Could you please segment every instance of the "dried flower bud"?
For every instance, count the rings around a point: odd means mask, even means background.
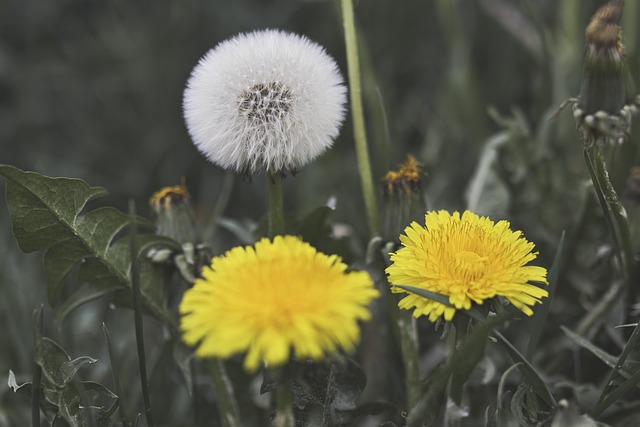
[[[383,177],[383,199],[382,232],[385,239],[395,241],[410,221],[422,218],[426,209],[426,205],[421,186],[422,173],[421,164],[412,156],[408,154],[405,163],[399,165],[397,170],[390,171]]]
[[[587,43],[583,59],[583,73],[581,86],[579,107],[586,114],[591,114],[602,111],[612,114],[618,114],[628,100],[627,87],[628,71],[626,67],[626,57],[621,35],[622,30],[619,24],[622,14],[623,0],[612,0],[596,12],[586,30],[586,37]]]
[[[626,55],[622,40],[622,31],[619,24],[622,14],[623,0],[611,0],[596,12],[586,30],[587,43],[583,59],[583,70],[580,94],[574,107],[574,117],[578,124],[578,129],[583,131],[586,146],[590,146],[595,142],[608,140],[622,143],[630,131],[632,117],[637,111],[637,101],[633,97],[633,82],[626,63]]]
[[[182,244],[187,243],[195,243],[199,242],[193,210],[190,201],[190,194],[184,185],[176,185],[178,186],[165,187],[153,194],[149,200],[151,206],[156,215],[157,233],[171,238]]]

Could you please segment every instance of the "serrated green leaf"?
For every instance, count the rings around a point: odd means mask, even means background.
[[[47,379],[53,383],[57,387],[63,387],[69,380],[62,371],[63,364],[68,363],[71,359],[64,349],[51,339],[44,337],[36,342],[35,356],[36,362],[42,369]]]
[[[79,414],[80,398],[75,387],[69,386],[60,391],[58,403],[60,416],[71,426],[80,426],[80,416]]]
[[[79,369],[83,366],[90,363],[94,363],[98,360],[86,356],[82,356],[73,360],[70,357],[62,347],[54,341],[45,337],[39,340],[36,344],[36,363],[42,368],[45,375],[56,387],[64,387],[71,381]]]
[[[58,405],[53,402],[57,402],[57,390],[49,389],[46,385],[41,383],[40,387],[43,392],[39,394],[39,404],[40,408],[44,413],[50,423],[58,412]],[[15,393],[31,400],[32,395],[33,385],[30,381],[19,385],[16,380],[15,375],[11,370],[9,372],[8,385]]]
[[[119,406],[119,402],[118,397],[102,384],[90,381],[79,381],[69,384],[59,392],[59,400],[60,416],[72,426],[79,426],[92,425],[98,427],[106,427],[114,425],[111,419]],[[109,406],[97,406],[94,401],[102,399],[110,399]],[[89,392],[94,392],[90,397]]]
[[[88,201],[107,193],[103,188],[91,187],[82,180],[65,178],[51,178],[32,172],[25,172],[12,166],[0,165],[0,172],[7,180],[6,197],[15,237],[24,252],[43,250],[49,303],[55,305],[59,299],[70,273],[78,266],[78,278],[93,285],[92,295],[106,294],[116,289],[128,290],[131,286],[129,270],[131,264],[127,241],[112,243],[117,235],[128,225],[129,216],[111,207],[103,207],[81,215],[82,211]],[[157,296],[151,297],[143,292],[142,299],[146,310],[155,316],[171,324],[175,323]],[[140,237],[140,252],[154,246],[170,246],[180,250],[180,245],[165,237],[148,234]],[[152,226],[151,222],[136,216],[136,224],[147,227]],[[152,283],[143,283],[141,289],[155,289]],[[82,300],[88,300],[85,295],[73,301],[76,308]],[[67,315],[70,307],[66,306]]]
[[[32,172],[25,172],[17,168],[6,165],[0,165],[0,172],[7,180],[6,197],[13,226],[13,231],[20,247],[25,253],[46,249],[59,242],[61,235],[67,235],[68,231],[73,228],[78,214],[84,207],[89,200],[102,196],[107,193],[105,189],[100,187],[91,187],[80,179],[58,178],[51,178]]]
[[[69,361],[62,364],[61,368],[61,374],[66,378],[70,381],[81,367],[87,364],[92,364],[98,361],[88,356],[81,356]]]

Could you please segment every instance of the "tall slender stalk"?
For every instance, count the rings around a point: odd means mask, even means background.
[[[396,320],[398,327],[402,356],[405,373],[405,384],[407,396],[407,407],[409,411],[417,405],[421,396],[421,379],[419,369],[418,346],[418,341],[415,320],[409,310],[399,310],[396,303],[394,308],[398,311]]]
[[[151,409],[151,405],[149,391],[149,384],[147,375],[142,312],[142,307],[140,285],[140,269],[138,257],[137,227],[135,218],[136,212],[134,201],[130,200],[129,204],[130,228],[130,245],[131,267],[131,274],[132,294],[134,313],[135,332],[141,384],[146,417],[148,426],[153,427],[154,425]]]
[[[41,387],[42,369],[35,359],[34,362],[34,370],[32,382],[31,404],[32,426],[35,427],[40,427],[40,403]],[[35,336],[36,342],[36,348],[39,344],[39,340],[41,340],[44,333],[44,322],[43,313],[44,307],[42,304],[39,309],[35,313],[34,320],[35,318],[36,323],[35,327],[37,331]]]
[[[367,144],[364,122],[360,69],[352,0],[341,0],[341,5],[344,29],[348,69],[348,77],[350,92],[350,100],[357,160],[370,233],[377,234],[379,225],[377,205]]]
[[[269,237],[272,238],[277,235],[281,235],[285,232],[284,219],[283,195],[282,188],[282,177],[280,173],[275,173],[267,178],[268,206],[268,229]]]
[[[276,414],[273,423],[274,427],[295,427],[295,421],[293,411],[293,374],[294,362],[290,362],[283,367],[279,373],[279,385],[276,391]]]
[[[233,394],[233,387],[227,375],[225,367],[220,359],[215,358],[210,360],[208,365],[210,373],[214,381],[214,385],[216,393],[218,409],[221,415],[222,423],[223,427],[241,427],[239,408]]]

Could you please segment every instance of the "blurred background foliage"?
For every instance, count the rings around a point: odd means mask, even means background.
[[[550,267],[562,229],[568,232],[566,256],[546,333],[533,361],[546,373],[565,385],[555,389],[560,396],[579,401],[600,386],[608,368],[591,354],[572,347],[558,326],[577,327],[614,281],[619,280],[607,231],[582,160],[582,142],[569,111],[552,122],[547,119],[564,99],[578,94],[585,27],[601,0],[358,0],[355,9],[359,26],[368,136],[376,180],[411,153],[426,167],[424,186],[429,209],[462,210],[469,207],[496,220],[506,218],[538,246],[541,264]],[[202,223],[210,216],[225,182],[225,172],[207,163],[191,143],[182,119],[181,100],[186,79],[199,58],[217,43],[237,33],[262,28],[280,28],[303,34],[323,45],[347,75],[342,27],[338,2],[317,0],[246,0],[190,1],[3,0],[0,6],[0,162],[52,176],[76,177],[109,190],[110,196],[97,202],[126,209],[127,199],[134,198],[143,214],[148,214],[147,199],[157,188],[186,180]],[[31,311],[46,302],[40,254],[22,254],[12,236],[5,205],[0,208],[0,373],[15,372],[19,383],[30,380],[33,360]],[[307,212],[335,195],[338,206],[332,218],[334,229],[351,236],[350,250],[343,253],[350,263],[362,258],[368,237],[355,161],[351,123],[349,118],[333,148],[293,178],[285,180],[285,202],[289,213]],[[97,302],[80,309],[61,325],[55,326],[56,308],[46,307],[47,334],[57,339],[73,357],[83,354],[107,361],[100,323],[105,320],[122,361],[122,377],[128,380],[129,410],[136,414],[141,408],[133,347],[132,315]],[[155,393],[156,418],[177,425],[191,417],[192,403],[178,370],[162,370],[171,359],[162,345],[150,346],[149,357],[156,369],[151,375]],[[250,181],[236,177],[223,216],[248,223],[258,222],[267,208],[262,175]],[[627,315],[634,291],[581,332],[612,354],[619,354],[625,332],[612,326],[636,319]],[[636,127],[626,144],[608,151],[611,179],[622,196],[630,167],[638,163],[638,133]],[[622,25],[629,65],[635,79],[640,69],[636,23],[640,20],[638,1],[627,2]],[[0,425],[26,425],[29,418],[29,402],[0,386]],[[476,414],[496,400],[495,386],[508,360],[490,350],[487,363],[501,368],[478,379],[470,388],[494,390],[469,403]],[[443,346],[430,324],[420,319],[423,374],[442,360]],[[394,401],[399,379],[370,379],[367,397]],[[98,363],[82,370],[83,376],[110,382],[108,363]],[[231,233],[219,232],[211,242],[217,254],[239,242]],[[508,332],[516,344],[526,339],[527,320],[513,325]],[[164,341],[162,328],[149,319],[147,343]],[[629,201],[627,206],[638,249],[638,208]]]

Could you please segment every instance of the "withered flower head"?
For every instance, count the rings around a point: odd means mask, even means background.
[[[413,156],[407,155],[406,161],[402,164],[398,165],[398,169],[390,171],[383,177],[383,197],[382,230],[383,236],[389,240],[397,240],[398,236],[407,224],[423,215],[426,205],[422,191],[421,184],[422,177],[426,174],[422,171],[421,165]]]
[[[619,113],[627,100],[626,75],[625,52],[621,36],[622,30],[619,24],[622,14],[623,0],[612,0],[596,12],[586,30],[586,37],[587,43],[583,60],[583,73],[580,96],[580,106],[584,113],[591,114],[601,110],[613,114]]]
[[[196,227],[193,210],[190,199],[190,195],[185,185],[181,184],[175,186],[165,187],[159,190],[152,195],[149,200],[150,205],[156,215],[156,222],[158,234],[169,237],[180,243],[196,243],[200,240],[197,235]]]
[[[623,0],[611,0],[595,13],[586,29],[586,46],[584,55],[580,94],[574,109],[574,116],[578,123],[578,127],[584,132],[585,144],[589,145],[599,140],[608,140],[622,142],[629,131],[632,114],[637,111],[633,98],[633,82],[626,63],[626,55],[622,40],[622,29],[619,24],[622,14]]]

